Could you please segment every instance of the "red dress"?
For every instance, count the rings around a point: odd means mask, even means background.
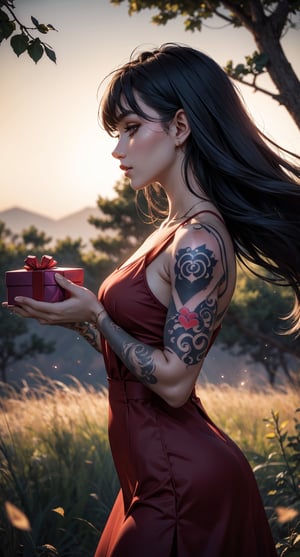
[[[98,545],[95,557],[182,557],[276,557],[276,552],[267,520],[252,470],[242,453],[234,443],[212,423],[195,394],[180,408],[173,408],[135,379],[111,349],[106,340],[102,339],[109,386],[109,437],[111,449],[121,488]],[[166,246],[173,236],[174,230],[163,244],[136,261],[113,272],[100,288],[99,295],[111,318],[137,340],[159,349],[163,348],[163,333],[167,310],[150,291],[146,279],[146,267]]]

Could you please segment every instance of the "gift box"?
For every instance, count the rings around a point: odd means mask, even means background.
[[[40,262],[36,256],[29,255],[25,260],[24,268],[5,272],[6,273],[7,301],[9,305],[15,305],[14,298],[17,296],[24,296],[47,302],[59,302],[69,297],[69,293],[57,285],[55,278],[55,273],[59,273],[76,284],[82,286],[84,279],[84,268],[57,267],[57,262],[49,255],[43,255]]]

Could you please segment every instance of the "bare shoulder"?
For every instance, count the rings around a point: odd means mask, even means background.
[[[216,256],[222,256],[227,250],[231,251],[232,247],[228,234],[225,227],[222,223],[208,222],[200,222],[196,220],[195,221],[188,223],[177,230],[174,236],[173,249],[175,251],[182,248],[190,248],[192,251],[205,245],[207,249],[212,250]]]
[[[236,264],[233,246],[229,235],[224,224],[215,220],[211,219],[209,221],[201,222],[195,221],[183,226],[177,230],[172,243],[171,264],[171,276],[188,276],[190,281],[195,284],[201,280],[201,287],[205,290],[221,286],[220,291],[224,297],[224,302],[231,297],[235,286],[236,276]]]

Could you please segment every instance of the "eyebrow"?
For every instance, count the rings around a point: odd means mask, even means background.
[[[127,109],[129,110],[124,110],[118,115],[116,115],[116,119],[117,123],[120,123],[125,117],[133,115],[137,115],[134,111]]]

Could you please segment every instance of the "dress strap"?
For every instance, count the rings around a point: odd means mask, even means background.
[[[211,210],[201,210],[191,215],[182,222],[178,224],[178,226],[173,229],[167,237],[158,245],[154,247],[151,251],[146,254],[146,264],[150,264],[164,249],[168,244],[175,234],[180,228],[184,226],[191,220],[195,217],[201,214],[208,213],[213,215],[216,217],[224,224],[224,220],[215,212]]]

